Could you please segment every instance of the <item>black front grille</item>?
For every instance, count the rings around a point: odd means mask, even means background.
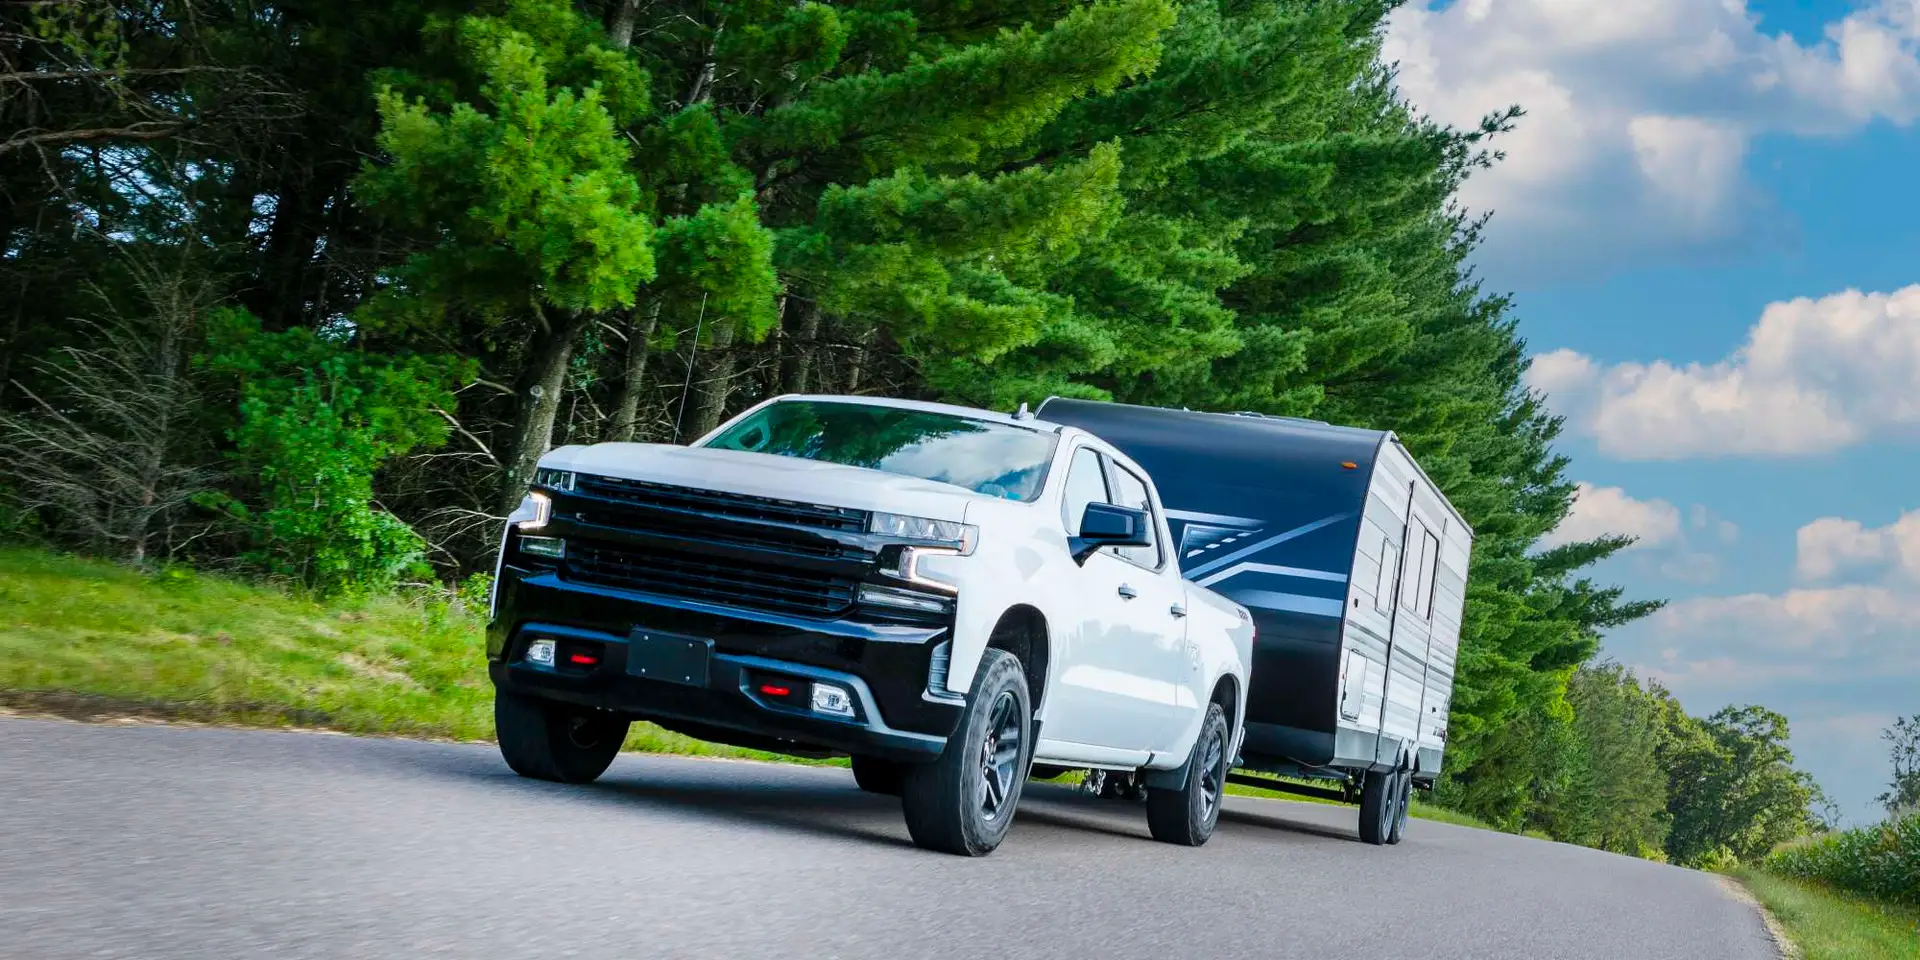
[[[679,551],[646,550],[584,540],[568,540],[565,575],[571,580],[729,606],[808,616],[830,616],[851,607],[858,587],[856,579],[790,567],[743,563]]]
[[[868,521],[867,511],[659,484],[604,476],[580,475],[576,481],[576,491],[585,495],[644,507],[744,520],[787,524],[823,530],[853,533],[865,532]]]

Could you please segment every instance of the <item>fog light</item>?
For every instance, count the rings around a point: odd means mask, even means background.
[[[520,541],[520,548],[524,554],[552,559],[564,559],[565,551],[565,540],[558,538],[521,536]]]
[[[854,715],[852,695],[847,689],[833,684],[816,682],[813,686],[812,697],[812,709],[816,712],[832,715],[850,717]]]
[[[529,662],[547,666],[553,666],[556,656],[556,642],[551,639],[535,639],[529,645],[526,652],[525,659]]]

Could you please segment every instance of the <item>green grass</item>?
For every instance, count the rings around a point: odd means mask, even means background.
[[[1755,868],[1739,868],[1733,873],[1780,923],[1804,960],[1893,960],[1897,958],[1920,958],[1920,910],[1886,905],[1832,890],[1824,886],[1782,877]]]
[[[128,715],[264,726],[321,727],[355,733],[477,740],[492,738],[492,690],[485,673],[482,611],[467,610],[451,593],[319,602],[216,576],[172,569],[159,574],[23,548],[0,548],[0,706],[73,715]],[[626,744],[632,750],[741,757],[765,755],[712,745],[638,723]]]

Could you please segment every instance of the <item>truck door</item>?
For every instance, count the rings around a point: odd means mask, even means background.
[[[1172,548],[1164,533],[1166,526],[1144,479],[1125,466],[1109,460],[1110,481],[1116,504],[1148,511],[1155,541],[1149,546],[1114,551],[1119,559],[1138,569],[1127,579],[1138,595],[1129,602],[1127,628],[1139,634],[1132,644],[1142,653],[1141,671],[1162,688],[1165,717],[1149,747],[1157,751],[1171,751],[1179,745],[1190,725],[1197,722],[1202,699],[1196,692],[1199,666],[1198,653],[1188,642],[1186,582],[1179,574]]]
[[[1166,688],[1156,680],[1159,665],[1152,640],[1130,622],[1141,610],[1141,588],[1152,575],[1109,551],[1101,551],[1072,573],[1075,588],[1072,607],[1076,612],[1044,732],[1047,739],[1121,750],[1150,750],[1167,721]],[[1113,503],[1104,457],[1091,447],[1080,447],[1071,457],[1062,510],[1067,536],[1077,535],[1081,518],[1088,502]]]

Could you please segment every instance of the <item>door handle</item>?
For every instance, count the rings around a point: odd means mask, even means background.
[[[1175,619],[1186,618],[1187,612],[1183,605],[1176,603],[1170,609],[1171,614]]]
[[[1124,600],[1130,600],[1135,599],[1138,595],[1136,591],[1128,585],[1123,584],[1118,587],[1118,595]]]

